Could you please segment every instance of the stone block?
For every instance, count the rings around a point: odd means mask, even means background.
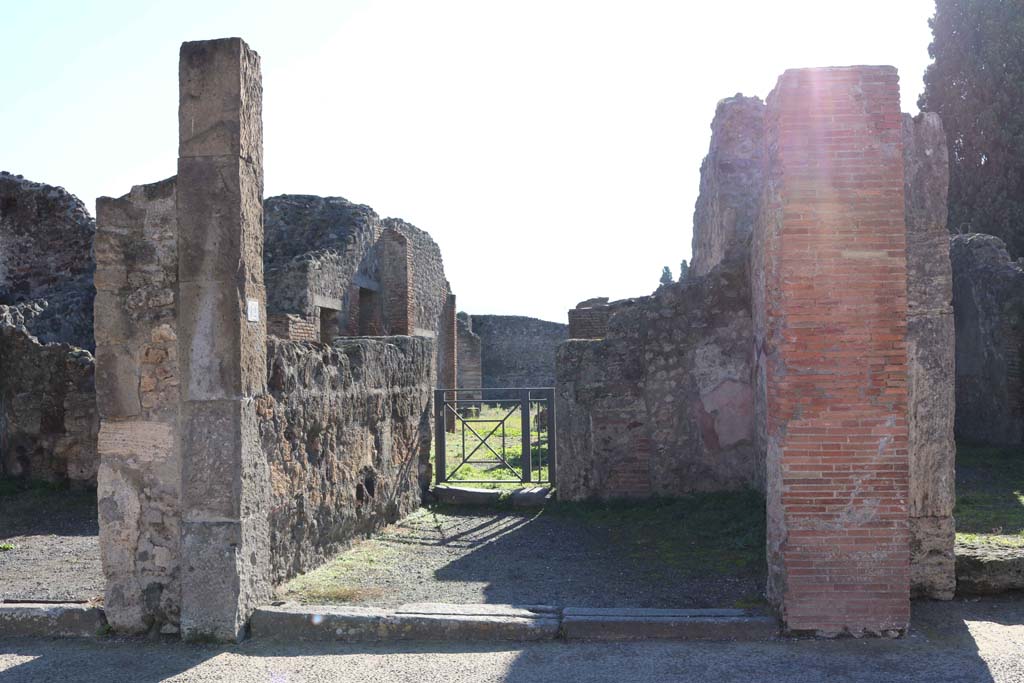
[[[123,418],[141,415],[142,410],[139,393],[139,370],[137,361],[132,350],[125,346],[104,345],[97,348],[96,361],[96,378],[97,406],[101,418]]]
[[[931,517],[911,516],[910,521],[910,575],[912,596],[943,600],[952,599],[956,588],[954,545],[955,533],[953,516]]]
[[[227,39],[186,42],[181,45],[179,64],[179,157],[226,156],[239,157],[262,168],[262,89],[259,56],[240,37]]]
[[[178,249],[179,253],[178,274],[181,283],[201,282],[230,282],[263,284],[263,239],[262,170],[245,161],[233,156],[210,157],[183,157],[178,161],[177,215],[179,235]]]
[[[257,395],[266,391],[266,366],[265,355],[266,333],[265,317],[254,323],[246,320],[247,300],[256,299],[263,314],[265,296],[262,287],[247,284],[238,288],[234,283],[183,282],[179,286],[178,338],[183,401],[206,401]]]

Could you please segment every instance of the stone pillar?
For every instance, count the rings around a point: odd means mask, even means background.
[[[155,184],[133,187],[130,193],[118,199],[102,197],[97,200],[96,269],[95,277],[96,403],[102,421],[97,446],[100,463],[97,486],[100,549],[106,585],[104,608],[110,625],[119,633],[178,632],[181,599],[179,562],[181,463],[177,447],[179,390],[177,331],[177,232],[174,178]]]
[[[753,250],[755,332],[762,391],[767,487],[769,592],[789,630],[825,634],[893,634],[906,628],[910,615],[909,590],[907,360],[907,272],[903,166],[898,77],[892,66],[787,70],[768,99],[766,115],[767,179]]]
[[[448,291],[440,317],[437,341],[438,347],[437,351],[438,357],[437,364],[438,370],[437,387],[446,389],[457,388],[458,377],[457,348],[457,319],[456,296]],[[455,420],[450,418],[446,424],[448,431],[454,433],[456,429]]]
[[[952,301],[952,280],[947,223],[948,158],[945,133],[937,113],[925,113],[915,118],[903,113],[902,128],[904,152],[908,277],[908,316],[911,590],[917,596],[951,600],[956,587],[954,547],[955,535],[953,516],[955,476],[955,447],[954,438],[955,390],[954,357],[955,340]]]
[[[177,215],[179,227],[179,267],[178,346],[182,372],[181,434],[183,527],[182,532],[182,631],[185,638],[239,639],[251,610],[271,597],[267,516],[269,495],[268,466],[259,441],[254,399],[266,391],[266,316],[263,277],[263,249],[261,81],[259,56],[239,38],[183,43],[180,55],[180,86]]]
[[[481,390],[482,384],[482,372],[481,359],[482,343],[480,337],[472,331],[472,319],[468,314],[459,313],[456,320],[457,332],[457,365],[458,389],[472,389],[476,391],[462,393],[461,398],[472,400],[480,400],[482,396]]]

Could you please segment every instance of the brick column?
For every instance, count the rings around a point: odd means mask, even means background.
[[[184,43],[181,47],[177,211],[179,230],[179,271],[178,346],[181,365],[182,543],[182,633],[185,638],[239,639],[251,610],[269,598],[268,469],[258,436],[254,398],[266,391],[266,316],[263,280],[263,248],[261,83],[259,57],[242,40],[234,38]]]
[[[787,70],[768,100],[766,119],[768,177],[754,243],[754,301],[767,472],[769,591],[789,629],[827,634],[895,633],[908,626],[909,610],[907,354],[907,274],[902,151],[898,77],[892,66]]]

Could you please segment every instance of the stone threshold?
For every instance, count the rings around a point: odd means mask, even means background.
[[[109,628],[102,608],[89,603],[75,602],[25,602],[5,601],[0,603],[0,637],[94,637],[104,635],[108,632]]]
[[[542,486],[526,487],[512,490],[490,489],[454,486],[447,484],[435,486],[430,489],[435,500],[442,503],[456,505],[496,506],[505,503],[511,503],[512,507],[529,508],[541,508],[554,498],[554,493],[550,488]]]
[[[392,609],[361,607],[304,605],[285,603],[257,609],[251,620],[252,638],[280,641],[330,641],[353,642],[398,641],[502,641],[573,640],[635,640],[652,639],[744,641],[767,640],[780,634],[777,618],[740,609],[694,609],[690,610],[582,608],[526,605],[415,603]]]

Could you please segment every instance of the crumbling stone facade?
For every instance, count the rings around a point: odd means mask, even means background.
[[[956,341],[956,415],[955,426],[957,438],[973,444],[1004,445],[1024,445],[1024,279],[1024,260],[1012,261],[999,238],[981,233],[952,236],[951,252]]]
[[[548,387],[555,385],[555,355],[558,345],[569,337],[567,324],[546,321],[522,316],[484,315],[473,315],[473,331],[480,337],[482,348],[482,388]],[[485,398],[498,398],[498,393],[484,391]]]
[[[93,255],[94,222],[83,203],[62,188],[34,182],[0,171],[0,306],[17,306],[25,328],[43,343],[58,342],[89,350],[93,349],[92,327],[93,273],[95,265]]]
[[[101,414],[99,487],[100,545],[107,585],[105,607],[110,624],[119,632],[181,633],[187,639],[238,640],[253,609],[271,598],[273,584],[311,567],[350,540],[408,513],[419,502],[421,473],[429,472],[430,400],[434,347],[432,340],[412,337],[337,339],[334,345],[267,338],[263,275],[263,222],[259,58],[240,39],[184,43],[181,55],[180,154],[176,178],[136,188],[120,199],[99,199],[98,268],[96,276],[97,402]]]
[[[326,560],[352,540],[370,533],[411,513],[421,504],[420,461],[430,443],[430,419],[432,343],[427,338],[402,336],[376,339],[340,339],[330,346],[270,339],[267,354],[269,393],[256,401],[260,438],[270,466],[271,503],[269,509],[270,545],[273,582],[279,583]]]
[[[757,486],[762,476],[754,443],[750,293],[746,259],[737,251],[728,262],[707,275],[661,287],[654,295],[610,304],[608,329],[604,339],[572,339],[558,347],[556,400],[559,419],[558,491],[560,499],[578,500],[677,495],[697,491],[735,490]]]
[[[718,103],[711,127],[712,133],[709,151],[702,164],[700,190],[694,211],[692,251],[693,255],[689,276],[704,275],[724,259],[729,250],[749,243],[760,205],[760,193],[764,179],[764,104],[758,97],[747,97],[737,94]]]
[[[575,308],[568,310],[568,333],[569,339],[600,339],[605,337],[608,331],[608,324],[612,308],[609,304],[609,297],[597,297],[580,302]]]

